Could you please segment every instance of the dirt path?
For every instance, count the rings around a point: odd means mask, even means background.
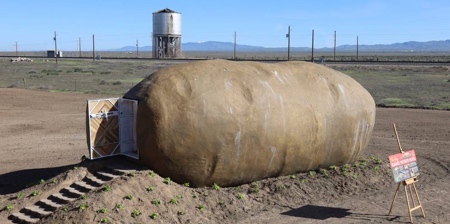
[[[23,190],[25,185],[37,178],[49,179],[71,168],[80,161],[80,157],[87,154],[85,131],[85,107],[86,99],[104,98],[108,96],[91,95],[71,93],[53,93],[15,89],[0,89],[0,155],[0,204],[7,199],[6,195]],[[413,212],[415,223],[450,223],[450,197],[447,190],[450,185],[450,111],[442,111],[399,109],[378,108],[374,133],[366,154],[375,155],[386,160],[388,155],[397,153],[398,149],[391,123],[396,123],[404,150],[416,148],[420,172],[418,188],[427,217],[424,219],[419,217],[420,211]],[[265,207],[255,210],[249,209],[244,215],[232,218],[240,223],[384,223],[388,222],[403,223],[408,221],[405,201],[402,191],[394,206],[393,216],[388,219],[387,214],[396,186],[391,177],[379,180],[381,188],[376,191],[362,191],[358,194],[348,194],[337,198],[314,200],[313,194],[308,205],[297,205],[287,202],[285,206],[260,205]],[[330,217],[315,214],[321,209],[325,209],[322,213],[328,213]],[[3,211],[0,215],[0,222],[5,220],[6,216]],[[334,212],[333,207],[339,210]]]

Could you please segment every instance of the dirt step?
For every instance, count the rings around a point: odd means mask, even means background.
[[[65,190],[71,193],[71,194],[78,195],[78,197],[84,195],[85,193],[78,190],[74,188],[69,186],[70,187],[66,187],[62,189]]]
[[[58,199],[63,201],[70,202],[74,201],[78,198],[70,198],[65,196],[60,193],[57,193],[50,195]]]
[[[89,191],[97,189],[99,187],[96,187],[87,183],[88,182],[81,181],[77,181],[79,182],[74,182],[74,184],[83,188]]]
[[[63,206],[62,204],[56,203],[48,199],[41,199],[40,202],[48,206],[56,209]]]
[[[85,179],[87,179],[87,181],[94,183],[100,186],[104,184],[105,183],[107,182],[100,179],[95,176],[85,176]]]
[[[127,169],[115,168],[111,168],[107,167],[116,173],[122,175],[131,174],[129,173],[136,172],[136,170],[132,169]]]
[[[32,218],[22,213],[12,213],[10,217],[10,219],[14,220],[18,220],[20,224],[21,223],[36,223],[41,219],[36,218]]]
[[[47,216],[53,213],[50,211],[46,211],[42,208],[34,205],[32,206],[28,206],[24,208],[24,209],[32,212],[36,214],[37,216],[43,218],[41,217]]]
[[[96,174],[102,177],[105,177],[109,179],[110,180],[114,179],[118,177],[119,177],[119,175],[115,175],[110,173],[104,172],[97,172]]]

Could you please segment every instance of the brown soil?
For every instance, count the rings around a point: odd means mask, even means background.
[[[416,185],[425,209],[426,218],[422,218],[418,210],[413,212],[415,223],[446,223],[450,221],[450,197],[447,190],[450,183],[450,111],[378,108],[375,129],[365,157],[367,164],[356,166],[352,164],[348,172],[343,172],[342,167],[335,170],[319,171],[267,179],[250,184],[216,190],[210,187],[197,189],[173,183],[164,183],[164,177],[150,175],[148,169],[132,164],[122,158],[80,162],[81,157],[88,154],[85,135],[85,107],[86,99],[104,98],[105,96],[70,93],[53,93],[15,89],[0,89],[0,115],[1,123],[0,154],[0,209],[13,205],[12,211],[0,211],[0,223],[12,223],[8,218],[11,214],[44,199],[77,181],[109,164],[120,164],[136,171],[110,181],[111,191],[104,191],[102,187],[87,193],[85,197],[66,204],[51,215],[43,219],[41,223],[99,223],[103,217],[114,223],[268,223],[404,223],[409,221],[404,191],[400,191],[391,216],[387,215],[397,184],[393,180],[387,162],[388,155],[398,153],[398,148],[392,127],[393,122],[397,123],[403,149],[416,149],[420,172],[419,181]],[[139,210],[142,214],[136,217],[131,217],[134,210]],[[157,212],[160,216],[153,220],[149,216]],[[116,204],[123,204],[124,208],[116,210]],[[83,203],[88,206],[84,211],[79,208]],[[382,158],[383,164],[377,164],[376,158]],[[171,199],[177,199],[178,205],[170,203]],[[162,203],[158,206],[152,204],[156,200]],[[23,192],[23,197],[17,198],[19,192]],[[97,212],[106,207],[106,213]],[[39,191],[39,195],[33,196],[34,191]],[[150,185],[154,191],[146,191]],[[42,178],[46,183],[38,183]]]

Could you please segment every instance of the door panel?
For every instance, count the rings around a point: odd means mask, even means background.
[[[137,159],[139,159],[139,151],[137,147],[136,136],[136,127],[137,101],[133,100],[118,98],[106,99],[88,100],[87,109],[87,134],[89,151],[91,160],[116,155],[123,155]]]

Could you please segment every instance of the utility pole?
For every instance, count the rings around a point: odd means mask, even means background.
[[[136,57],[139,57],[139,44],[137,39],[136,42],[137,53]]]
[[[357,35],[357,45],[356,58],[358,61],[359,51],[359,38]]]
[[[81,38],[79,38],[79,56],[81,59]]]
[[[18,55],[18,45],[16,40],[15,44],[16,52],[16,58]]]
[[[312,45],[311,49],[312,49],[311,53],[312,57],[311,55],[311,61],[314,62],[314,28],[312,31]]]
[[[236,59],[236,30],[234,33],[234,54],[233,58]]]
[[[336,31],[334,31],[334,55],[333,58],[335,62],[336,59]]]
[[[93,55],[92,58],[93,56],[93,61],[95,61],[95,37],[93,33],[92,37],[93,45],[93,50],[92,51]]]
[[[288,39],[288,57],[287,59],[289,62],[290,58],[290,26],[288,26],[288,34],[286,34],[286,36]]]
[[[56,65],[58,62],[58,53],[57,44],[57,40],[56,35],[57,37],[56,31],[54,31],[54,36],[55,50],[54,57],[55,55]]]

